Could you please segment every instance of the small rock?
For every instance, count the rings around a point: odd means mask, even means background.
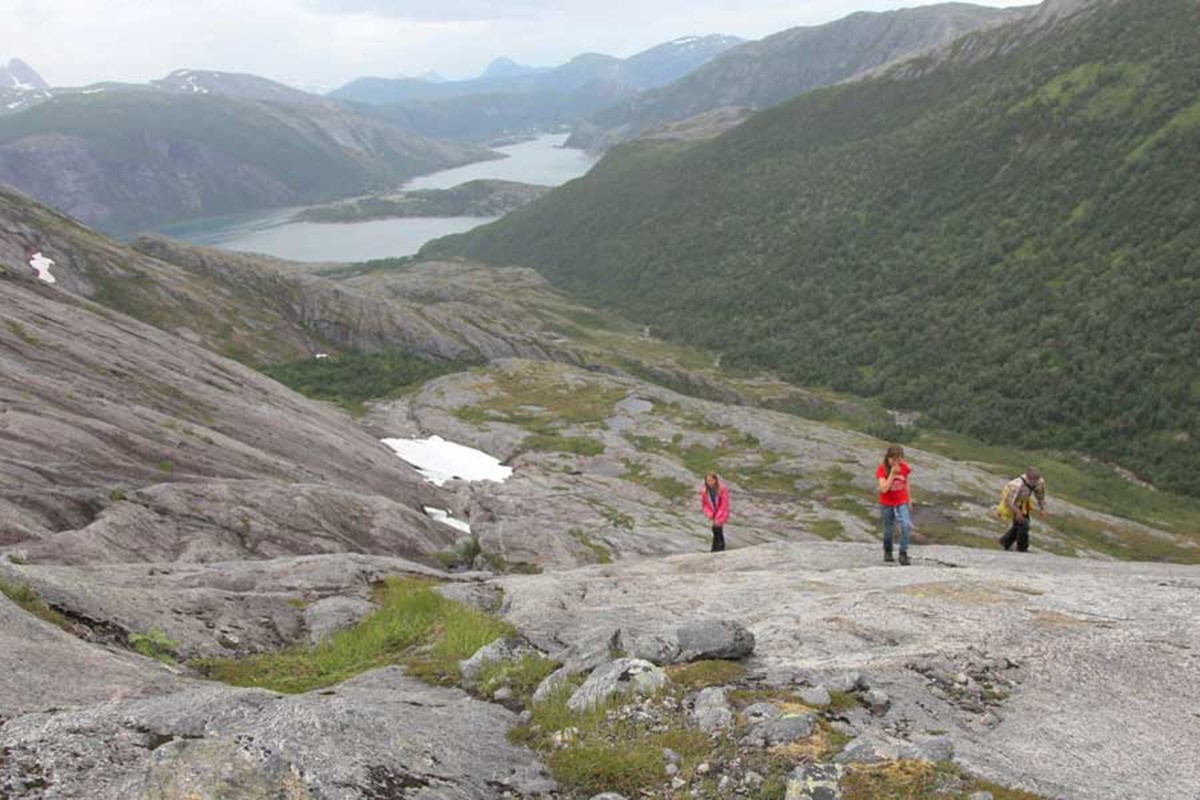
[[[785,800],[840,800],[841,796],[840,783],[845,769],[839,764],[813,764],[797,768],[788,783]]]
[[[729,775],[723,775],[718,782],[718,786],[717,788],[719,796],[723,797],[728,796],[730,788],[732,784],[732,780]]]
[[[665,775],[668,777],[673,777],[678,774],[679,768],[677,764],[673,763],[667,763],[664,769]]]
[[[639,695],[651,695],[663,688],[669,680],[665,672],[649,662],[637,659],[622,658],[597,668],[588,678],[572,695],[567,704],[572,711],[579,712],[599,705],[616,693],[631,693]]]
[[[891,698],[883,691],[876,689],[872,689],[865,694],[864,699],[867,704],[873,713],[880,714],[885,712],[891,704]]]
[[[532,711],[526,709],[519,714],[518,719],[518,724],[523,725],[529,725],[532,721],[533,716]]]
[[[818,685],[810,688],[803,688],[799,690],[798,694],[802,701],[807,705],[820,708],[829,705],[831,701],[831,697],[827,689],[822,685]]]
[[[590,798],[590,800],[627,800],[624,796],[618,793],[612,792],[607,792],[595,795]]]
[[[680,627],[677,632],[681,661],[693,661],[707,659],[740,659],[752,654],[755,644],[754,635],[739,623],[728,620],[707,620]]]
[[[804,714],[788,714],[769,721],[765,725],[763,731],[768,746],[776,746],[790,743],[811,736],[815,727],[816,715],[811,713]]]
[[[715,687],[708,687],[701,691],[697,697],[692,715],[701,731],[712,734],[729,726],[733,721],[733,713],[727,701],[726,695],[723,689]]]
[[[845,693],[853,692],[859,689],[867,689],[868,685],[860,672],[843,672],[823,681],[823,683],[829,691],[835,691]]]
[[[534,652],[532,648],[515,638],[501,638],[481,647],[468,659],[459,662],[464,684],[468,686],[473,685],[486,665],[499,661],[515,661],[530,653]]]
[[[562,749],[568,746],[575,741],[579,733],[578,729],[574,727],[570,727],[556,732],[551,737],[552,745],[557,749]]]
[[[782,712],[778,707],[770,703],[763,702],[753,704],[745,708],[743,712],[746,718],[747,722],[753,725],[771,720],[781,716]]]
[[[491,698],[497,702],[503,702],[511,699],[513,695],[511,688],[504,686],[496,690]]]
[[[679,764],[681,760],[680,754],[669,748],[664,748],[662,752],[665,761],[672,764]]]
[[[764,777],[760,774],[753,771],[747,771],[742,779],[742,785],[753,792],[757,790],[763,785]]]
[[[700,775],[705,775],[709,773],[711,769],[711,765],[707,762],[702,762],[695,768],[695,772]]]
[[[532,704],[538,704],[544,702],[549,698],[550,694],[568,678],[571,673],[564,667],[557,670],[545,678],[539,685],[532,696]]]
[[[968,796],[967,800],[994,800],[993,796],[990,792],[984,791],[976,792]]]
[[[240,643],[239,637],[225,631],[218,632],[217,639],[222,646],[231,649],[237,648]]]
[[[964,686],[968,685],[971,679],[966,673],[962,672],[957,672],[953,677],[954,682],[959,685]]]
[[[677,776],[671,779],[671,788],[677,791],[681,789],[685,786],[687,782],[679,776]]]

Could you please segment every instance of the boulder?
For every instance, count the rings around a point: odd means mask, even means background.
[[[807,705],[819,708],[829,705],[831,701],[831,697],[827,689],[823,685],[818,685],[814,687],[805,687],[800,689],[797,693],[801,700]]]
[[[918,737],[912,741],[897,739],[878,732],[871,731],[862,734],[850,742],[834,759],[835,763],[843,764],[858,763],[868,764],[896,760],[911,760],[935,762],[952,760],[954,753],[953,741],[949,737],[941,736]]]
[[[650,662],[638,659],[622,658],[594,670],[582,686],[574,692],[568,702],[568,708],[577,712],[600,705],[616,694],[626,694],[651,695],[662,689],[669,680],[665,672]]]
[[[796,768],[787,786],[785,800],[840,800],[842,796],[840,783],[845,770],[841,764],[812,764]]]
[[[709,687],[702,690],[696,698],[692,714],[695,721],[700,730],[709,734],[715,733],[729,726],[733,720],[733,714],[728,702],[724,689],[715,687]]]
[[[304,621],[310,643],[315,645],[324,642],[340,631],[351,627],[377,608],[371,603],[361,597],[341,596],[320,599],[304,608]]]
[[[677,634],[680,650],[680,660],[686,662],[708,659],[723,659],[736,660],[746,657],[753,652],[755,644],[754,635],[739,623],[728,620],[706,620],[679,627]]]

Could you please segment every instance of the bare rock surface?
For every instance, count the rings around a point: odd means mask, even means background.
[[[509,793],[515,797],[536,796],[554,788],[531,753],[508,743],[504,735],[516,716],[499,706],[474,700],[460,691],[426,686],[393,667],[364,674],[333,689],[292,696],[210,685],[160,697],[105,704],[86,709],[26,715],[0,728],[0,744],[6,756],[0,763],[0,793],[40,800],[49,798],[103,800],[182,800],[189,797],[304,798],[311,800],[375,800],[382,797],[489,799]]]
[[[563,661],[607,646],[615,623],[649,629],[667,627],[700,617],[739,618],[756,637],[753,664],[770,684],[786,685],[790,680],[836,687],[838,675],[849,675],[846,688],[870,687],[885,692],[892,702],[881,718],[867,712],[847,717],[860,729],[880,731],[913,744],[925,736],[944,731],[958,761],[981,776],[1048,796],[1110,800],[1126,797],[1130,781],[1155,786],[1160,799],[1191,800],[1200,779],[1200,631],[1194,623],[1200,582],[1193,567],[1116,563],[943,547],[923,548],[911,568],[883,565],[874,545],[780,543],[711,554],[673,556],[532,576],[508,576],[496,581],[504,590],[503,614],[537,645]]]
[[[191,682],[170,672],[154,661],[126,652],[95,647],[33,616],[0,595],[0,723],[16,715],[62,705],[82,705],[180,690]]]
[[[269,651],[323,635],[349,621],[343,612],[333,617],[320,604],[330,597],[341,607],[352,605],[356,613],[367,610],[371,586],[391,574],[445,577],[443,573],[402,559],[354,554],[333,554],[267,560],[208,563],[100,564],[81,566],[17,565],[0,562],[0,579],[13,585],[29,585],[49,605],[68,616],[80,636],[95,643],[125,645],[132,634],[158,629],[176,643],[174,653],[177,658],[224,657]],[[0,650],[0,671],[8,671],[8,656]]]

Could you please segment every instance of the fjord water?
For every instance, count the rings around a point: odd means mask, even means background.
[[[261,253],[289,260],[308,262],[352,262],[411,255],[432,239],[469,230],[493,218],[466,217],[389,219],[352,223],[312,223],[291,221],[300,208],[284,208],[242,217],[200,221],[158,229],[158,233],[191,242],[235,251]],[[514,145],[496,148],[508,158],[471,164],[416,178],[403,187],[408,190],[449,188],[475,179],[502,179],[551,186],[557,186],[583,175],[597,160],[583,151],[562,148],[568,134],[548,134]]]

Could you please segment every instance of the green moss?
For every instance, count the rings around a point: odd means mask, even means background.
[[[601,442],[585,437],[566,437],[555,434],[532,434],[523,440],[521,446],[525,451],[544,452],[556,452],[567,453],[584,456],[598,456],[604,453],[605,447]]]
[[[612,554],[610,549],[604,545],[592,539],[586,532],[576,529],[569,531],[569,535],[594,554],[597,563],[604,564],[608,564],[612,562]]]
[[[240,659],[211,659],[196,662],[196,666],[214,679],[240,686],[256,686],[282,692],[297,693],[338,683],[365,671],[390,664],[405,664],[412,675],[432,683],[447,684],[459,681],[458,661],[469,657],[485,644],[515,632],[509,625],[476,609],[447,599],[433,590],[433,581],[415,578],[388,578],[374,595],[380,609],[321,645],[297,648]]]
[[[833,541],[840,539],[844,533],[844,526],[839,520],[833,519],[819,519],[808,523],[807,527],[808,531],[826,540]]]
[[[7,324],[10,330],[22,341],[27,344],[34,346],[38,346],[42,345],[42,341],[35,335],[30,332],[20,323],[14,320],[9,320]]]
[[[175,649],[180,645],[177,641],[170,639],[164,631],[158,628],[152,628],[145,633],[131,633],[128,638],[131,648],[136,652],[142,655],[167,664],[175,663]]]
[[[0,579],[0,592],[23,609],[42,620],[65,630],[70,630],[70,624],[64,616],[47,605],[32,587],[27,584],[21,584],[13,583]]]
[[[667,670],[673,684],[687,691],[695,691],[706,687],[724,685],[734,683],[744,677],[746,671],[744,666],[735,662],[724,660],[706,660],[670,667]]]

